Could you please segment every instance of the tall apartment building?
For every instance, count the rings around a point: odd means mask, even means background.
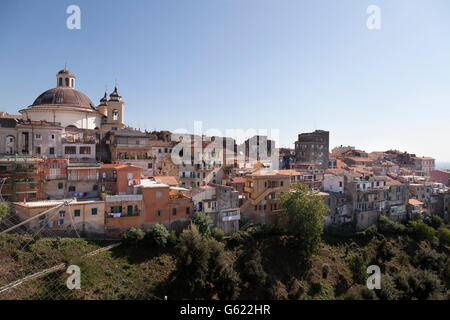
[[[306,162],[313,163],[319,165],[324,169],[328,169],[329,153],[329,131],[319,130],[309,133],[302,133],[298,135],[298,139],[295,143],[296,162]]]

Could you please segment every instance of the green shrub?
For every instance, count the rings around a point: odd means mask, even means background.
[[[450,246],[450,229],[442,227],[438,230],[438,234],[439,242],[441,246]]]
[[[229,240],[228,238],[227,244],[230,248],[234,248],[240,245],[244,242],[243,232],[241,231],[233,234]]]
[[[354,254],[349,257],[347,261],[350,269],[352,273],[353,279],[356,283],[361,284],[365,284],[367,276],[366,271],[366,267],[363,258],[359,255]]]
[[[192,223],[196,225],[200,234],[203,236],[208,236],[211,234],[211,230],[213,225],[213,221],[209,215],[203,212],[197,212],[192,218]]]
[[[217,241],[221,242],[223,240],[224,236],[224,232],[220,229],[216,227],[215,227],[212,232],[213,239],[214,237]]]
[[[125,232],[122,238],[122,243],[126,245],[132,245],[136,247],[137,247],[140,242],[144,239],[145,233],[141,229],[131,228]]]
[[[263,268],[261,254],[259,250],[255,250],[250,260],[244,263],[244,279],[254,285],[259,286],[264,286],[266,283],[267,275]]]
[[[178,243],[178,238],[176,233],[173,229],[172,232],[171,230],[167,239],[167,245],[173,247],[177,245]]]
[[[430,242],[434,240],[436,235],[436,230],[421,221],[409,221],[407,227],[408,233],[411,237],[417,241],[420,241],[425,240],[430,241]]]
[[[385,239],[383,240],[382,240],[377,249],[377,257],[378,257],[385,261],[389,261],[394,257],[394,253],[393,246]]]
[[[382,214],[379,218],[378,223],[378,231],[382,234],[386,236],[397,236],[404,233],[406,229],[404,225],[395,222],[391,220],[387,217],[383,215]]]
[[[151,229],[147,230],[145,234],[145,239],[147,243],[151,246],[160,247],[165,247],[168,241],[169,236],[170,234],[169,232],[164,225],[158,223],[154,225],[153,225]]]
[[[443,225],[443,221],[442,218],[436,215],[434,215],[431,217],[430,226],[437,230]]]
[[[0,221],[5,218],[5,217],[9,215],[10,211],[10,207],[8,205],[1,203],[0,204]]]
[[[323,264],[322,267],[322,276],[325,280],[328,276],[330,271],[330,265],[328,264]]]
[[[415,298],[420,300],[424,300],[430,297],[435,293],[439,291],[439,284],[437,276],[431,272],[424,270],[416,270],[408,274],[408,282],[410,289],[409,295],[410,294],[409,298]]]
[[[437,272],[441,272],[444,268],[447,263],[448,263],[448,259],[446,255],[438,253],[437,251],[433,249],[423,248],[419,248],[414,257],[412,262],[414,266],[425,270],[431,270]]]
[[[381,289],[377,291],[378,295],[381,300],[397,300],[401,298],[401,293],[396,287],[394,279],[391,276],[387,275],[382,275],[381,278]]]

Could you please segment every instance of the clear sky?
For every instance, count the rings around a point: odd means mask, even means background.
[[[280,145],[292,147],[298,133],[321,129],[330,130],[330,148],[340,144],[353,145],[367,151],[379,151],[394,148],[450,162],[450,1],[445,0],[213,0],[47,1],[1,0],[0,6],[0,109],[12,114],[31,104],[40,93],[56,85],[56,72],[64,67],[65,61],[77,77],[77,89],[85,93],[97,105],[107,85],[111,93],[116,78],[126,106],[125,122],[136,128],[155,130],[185,128],[193,132],[194,120],[202,120],[204,128],[231,129],[280,129]],[[66,7],[76,3],[81,9],[81,30],[69,30],[66,26]],[[378,5],[381,10],[381,30],[369,30],[366,26],[368,5]]]

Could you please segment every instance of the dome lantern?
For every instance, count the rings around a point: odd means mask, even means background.
[[[57,78],[57,88],[68,88],[75,89],[75,76],[71,71],[67,69],[66,65],[64,69],[59,71],[56,76]]]

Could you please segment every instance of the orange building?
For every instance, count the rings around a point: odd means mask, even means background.
[[[65,197],[67,186],[67,170],[69,159],[65,158],[59,158],[51,159],[49,158],[44,160],[43,175],[44,173],[44,186],[43,190],[44,198],[49,199],[61,199]]]
[[[169,230],[173,229],[180,230],[188,224],[193,211],[193,204],[192,199],[186,196],[181,192],[186,189],[173,187],[172,188],[165,184],[147,179],[143,179],[138,187],[139,187],[143,196],[144,208],[145,215],[143,220],[144,228],[146,228],[156,223],[164,224]]]
[[[105,192],[109,194],[121,194],[119,195],[128,194],[133,194],[133,187],[140,184],[141,180],[141,175],[142,169],[136,166],[123,164],[102,164],[100,171],[100,184],[101,192]]]

